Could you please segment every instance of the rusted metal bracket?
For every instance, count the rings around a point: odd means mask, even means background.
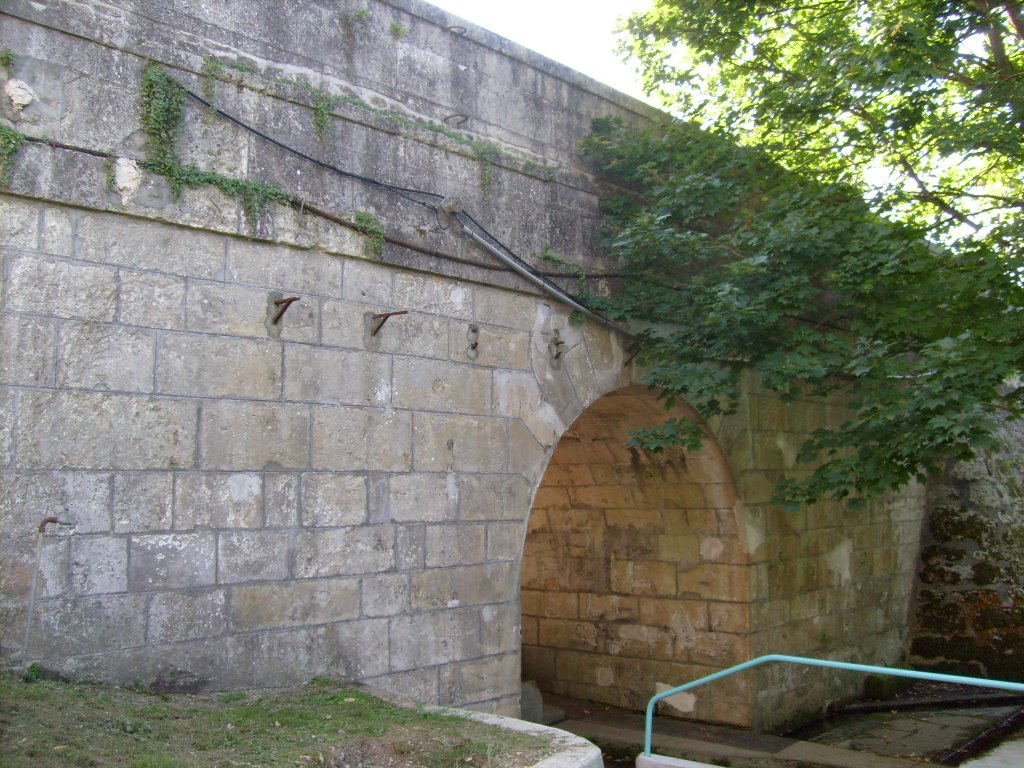
[[[389,318],[394,316],[408,314],[408,310],[400,310],[402,311],[397,311],[382,313],[377,313],[370,316],[374,319],[378,321],[370,334],[371,336],[375,336],[381,329]]]
[[[298,301],[300,297],[294,296],[276,300],[272,303],[279,308],[277,312],[272,319],[272,324],[276,325],[293,302]]]

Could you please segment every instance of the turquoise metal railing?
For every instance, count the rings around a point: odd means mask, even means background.
[[[657,703],[666,698],[750,668],[773,662],[789,663],[851,671],[950,683],[963,684],[1021,692],[1024,692],[1024,683],[1018,683],[901,669],[783,655],[772,654],[756,658],[680,686],[658,693],[649,700],[646,711],[644,755],[651,756],[653,716]]]

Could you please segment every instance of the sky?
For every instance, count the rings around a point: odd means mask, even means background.
[[[498,34],[633,96],[643,98],[639,76],[614,53],[616,38],[612,31],[618,18],[647,8],[652,0],[511,0],[427,0],[432,4],[475,24]]]

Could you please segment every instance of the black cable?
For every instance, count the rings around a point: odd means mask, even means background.
[[[405,188],[390,184],[365,176],[344,170],[319,159],[310,156],[278,140],[243,122],[239,119],[217,107],[189,90],[185,89],[186,94],[209,109],[254,135],[283,150],[301,158],[313,164],[343,176],[355,179],[371,185],[386,189],[415,204],[434,209],[432,204],[410,197],[412,194],[428,196],[441,201],[445,195],[409,188]]]

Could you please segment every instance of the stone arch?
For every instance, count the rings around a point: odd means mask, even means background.
[[[725,455],[709,432],[701,449],[690,453],[677,449],[654,455],[626,447],[628,429],[656,424],[667,416],[661,403],[642,386],[621,387],[593,401],[561,436],[535,495],[523,552],[521,579],[524,678],[537,680],[541,690],[639,710],[660,685],[673,685],[743,660],[749,654],[749,558],[738,528],[736,491]],[[673,703],[678,713],[722,721],[744,722],[749,716],[749,692],[740,684],[717,689],[714,702],[683,696]]]

